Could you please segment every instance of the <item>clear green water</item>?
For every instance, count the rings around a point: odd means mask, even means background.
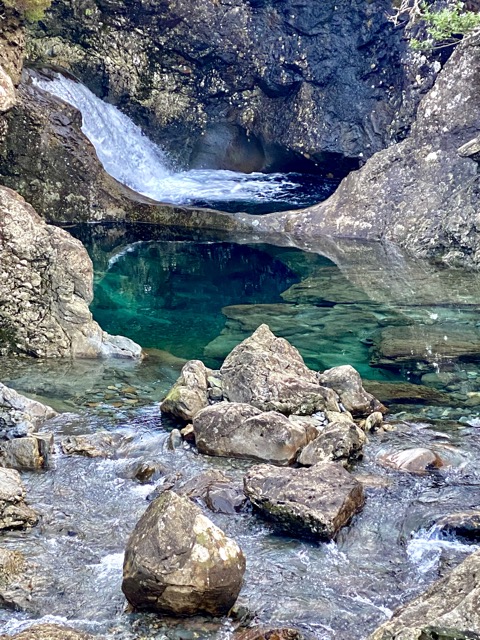
[[[2,537],[2,544],[21,551],[49,578],[34,588],[31,612],[0,611],[0,630],[12,633],[35,620],[64,622],[112,640],[213,640],[231,640],[233,627],[229,619],[181,621],[126,613],[121,587],[123,553],[128,536],[144,510],[153,485],[139,486],[128,473],[133,463],[157,461],[165,470],[165,480],[189,479],[211,467],[222,469],[238,483],[251,462],[202,456],[188,443],[172,452],[167,446],[168,434],[157,405],[178,374],[184,359],[196,357],[216,367],[229,350],[263,322],[297,346],[310,366],[320,369],[338,364],[353,363],[365,379],[377,381],[380,399],[407,381],[414,382],[390,406],[397,430],[371,436],[363,458],[352,470],[367,479],[365,509],[331,544],[318,544],[276,536],[268,525],[248,511],[231,516],[209,513],[209,517],[241,544],[248,562],[240,603],[255,614],[258,625],[296,625],[318,640],[363,640],[399,606],[420,593],[442,572],[461,561],[473,549],[456,541],[432,538],[429,525],[441,515],[477,507],[480,484],[479,303],[479,276],[413,264],[375,247],[337,247],[337,265],[315,252],[262,244],[249,245],[160,234],[154,229],[115,229],[96,225],[74,230],[88,247],[96,268],[94,315],[109,332],[126,334],[150,349],[142,363],[116,361],[74,362],[0,359],[0,380],[67,412],[48,425],[55,435],[56,449],[49,472],[22,474],[30,504],[42,515],[41,525],[28,532],[10,532]],[[421,477],[382,467],[380,456],[411,447],[429,447],[445,460],[445,466]],[[93,433],[107,429],[119,442],[111,459],[90,459],[62,454],[59,444],[65,435]],[[414,398],[415,390],[427,396]]]

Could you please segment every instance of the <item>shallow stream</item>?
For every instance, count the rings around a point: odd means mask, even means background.
[[[355,366],[381,399],[389,399],[393,431],[371,436],[363,459],[353,470],[365,479],[367,499],[363,512],[329,545],[281,538],[249,511],[235,515],[207,514],[241,545],[247,558],[247,571],[240,601],[260,624],[297,625],[320,640],[356,640],[364,638],[400,604],[411,598],[474,549],[455,540],[441,540],[430,524],[439,516],[480,505],[480,421],[478,308],[480,292],[476,276],[459,272],[446,272],[396,259],[389,264],[368,247],[337,249],[337,264],[315,252],[266,244],[251,244],[161,234],[158,230],[89,225],[70,230],[86,244],[95,265],[94,315],[109,332],[127,335],[147,347],[148,357],[140,364],[124,362],[62,362],[1,359],[0,380],[65,412],[47,427],[55,432],[57,444],[52,469],[40,474],[23,474],[29,502],[41,515],[40,525],[28,532],[12,532],[2,536],[2,545],[23,551],[38,567],[39,583],[34,585],[31,613],[0,612],[0,629],[12,633],[36,619],[66,621],[76,627],[122,640],[229,637],[235,625],[229,619],[178,621],[128,613],[120,590],[123,552],[129,534],[145,508],[155,483],[142,485],[130,478],[132,463],[155,460],[163,467],[159,483],[190,478],[206,469],[217,468],[239,481],[250,462],[202,457],[189,444],[171,452],[167,447],[168,432],[160,417],[158,403],[177,376],[185,359],[200,358],[216,369],[230,349],[263,322],[297,346],[313,369],[349,363]],[[430,447],[445,461],[443,467],[420,477],[383,468],[379,455],[417,446]],[[92,433],[106,429],[118,442],[112,459],[90,459],[62,454],[58,443],[63,435]]]

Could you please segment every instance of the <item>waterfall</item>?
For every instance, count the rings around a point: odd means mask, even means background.
[[[266,174],[258,173],[246,174],[224,170],[195,170],[176,172],[172,168],[164,151],[147,137],[135,123],[112,104],[104,102],[80,83],[59,74],[52,80],[35,76],[32,80],[36,86],[60,98],[80,111],[83,119],[82,130],[95,147],[98,156],[106,171],[120,182],[139,193],[161,202],[181,204],[231,202],[245,203],[252,202],[281,202],[304,207],[312,202],[302,200],[301,190],[305,187],[299,183],[300,174]],[[317,193],[313,201],[324,199],[325,194]],[[318,189],[326,188],[323,182]]]

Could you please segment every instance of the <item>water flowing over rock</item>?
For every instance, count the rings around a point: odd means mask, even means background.
[[[363,431],[353,423],[342,422],[340,423],[331,423],[324,429],[316,439],[311,442],[303,449],[298,458],[298,463],[304,466],[311,466],[321,462],[329,462],[340,461],[345,464],[362,456],[363,447],[367,440]]]
[[[24,503],[24,499],[26,493],[18,471],[11,469],[4,469],[0,468],[0,530],[7,529],[27,528],[36,524],[38,520],[36,513]]]
[[[339,411],[336,392],[321,386],[315,373],[307,368],[298,350],[284,339],[275,337],[267,325],[261,325],[250,337],[234,348],[225,360],[221,368],[223,389],[230,401],[250,404],[264,411],[278,411],[288,415],[293,413],[309,415],[317,411],[326,409]]]
[[[397,470],[421,475],[445,465],[439,455],[433,451],[425,448],[418,447],[394,453],[381,455],[379,459],[382,464]]]
[[[476,552],[468,557],[448,575],[438,581],[422,595],[397,610],[391,619],[369,636],[369,640],[418,640],[453,639],[466,640],[480,637],[480,613],[478,605],[480,587],[478,579],[480,568],[480,552]]]
[[[244,478],[245,491],[254,506],[281,531],[295,537],[316,538],[322,540],[329,540],[335,537],[340,529],[348,523],[364,505],[364,494],[362,485],[339,464],[329,462],[317,464],[307,469],[278,468],[268,465],[259,465],[252,468]]]
[[[467,511],[449,514],[438,519],[434,523],[437,530],[447,536],[454,536],[466,542],[471,543],[477,542],[480,538],[480,510]]]
[[[34,400],[28,398],[0,383],[0,440],[4,438],[14,438],[24,436],[33,433],[47,420],[56,416],[58,414],[50,407]]]
[[[51,624],[39,624],[31,627],[26,630],[11,636],[0,636],[0,640],[102,640],[101,636],[93,636],[89,634],[77,631],[69,627]]]
[[[177,615],[194,615],[198,614],[221,615],[226,614],[236,600],[240,590],[245,569],[245,559],[238,545],[202,514],[201,510],[188,499],[167,491],[152,502],[136,526],[128,542],[125,556],[122,589],[130,603],[137,609]]]
[[[310,240],[315,235],[372,240],[393,241],[415,256],[439,259],[450,265],[479,267],[480,263],[480,236],[478,232],[478,212],[480,204],[480,192],[478,180],[478,166],[474,159],[462,156],[458,149],[480,134],[478,115],[480,107],[479,72],[480,64],[480,33],[474,33],[460,43],[438,76],[434,86],[419,105],[416,121],[407,139],[376,154],[358,171],[350,174],[327,201],[297,214],[275,214],[259,222],[259,228],[274,225],[276,230],[280,229]]]
[[[321,3],[231,1],[203,2],[176,0],[167,4],[158,0],[123,2],[91,2],[87,13],[81,0],[67,0],[55,5],[33,32],[30,58],[69,69],[99,95],[124,108],[183,164],[248,171],[299,163],[312,168],[315,162],[334,171],[356,166],[357,159],[384,147],[390,138],[388,128],[397,117],[405,84],[405,72],[400,64],[401,34],[386,18],[392,6],[388,0],[357,2],[327,0]]]
[[[109,336],[93,321],[88,306],[92,299],[93,270],[89,257],[82,245],[65,231],[47,225],[21,197],[9,189],[1,187],[0,194],[0,351],[19,353],[40,357],[115,357],[141,358],[141,348],[129,339]]]
[[[303,425],[297,425],[278,412],[263,412],[248,404],[223,402],[201,410],[194,419],[193,423],[197,448],[202,453],[211,455],[249,458],[281,465],[287,465],[294,462],[298,453],[307,443],[307,431]]]
[[[211,372],[201,361],[189,361],[182,369],[181,375],[160,406],[161,411],[187,421],[192,420],[199,412],[208,405],[208,384],[207,379]]]

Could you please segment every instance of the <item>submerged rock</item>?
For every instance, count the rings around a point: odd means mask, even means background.
[[[407,366],[415,368],[420,366],[434,371],[439,361],[474,360],[480,358],[480,330],[474,325],[463,325],[443,324],[438,326],[434,325],[422,325],[398,327],[387,327],[374,336],[374,346],[372,354],[372,365],[397,369]],[[439,397],[438,392],[431,390],[431,398]]]
[[[182,369],[181,375],[166,397],[161,404],[160,408],[163,413],[169,414],[186,421],[191,421],[198,413],[202,409],[208,405],[208,384],[207,379],[212,372],[200,361],[194,360],[186,363]]]
[[[52,624],[38,624],[12,636],[0,636],[0,640],[102,640],[101,636],[95,636],[74,630],[73,628]]]
[[[200,499],[213,512],[218,513],[233,514],[241,510],[246,502],[246,500],[241,483],[237,483],[232,480],[216,469],[211,469],[194,477],[185,483],[176,483],[173,488],[176,493],[183,495],[192,499]]]
[[[204,409],[198,413],[193,422],[197,449],[202,453],[219,456],[247,458],[283,465],[291,464],[295,460],[298,453],[307,443],[307,430],[304,425],[294,423],[282,414],[274,411],[263,412],[248,404],[223,402]]]
[[[373,396],[364,389],[361,378],[357,371],[351,365],[343,365],[325,371],[317,377],[323,386],[331,388],[337,393],[344,408],[356,417],[367,416],[376,411],[387,412],[384,406]]]
[[[0,327],[0,353],[20,353],[40,357],[100,357],[113,356],[131,358],[141,358],[141,348],[132,341],[109,336],[93,320],[88,306],[93,296],[93,274],[92,263],[83,245],[64,230],[47,225],[23,198],[9,189],[0,186]]]
[[[294,537],[316,538],[322,540],[329,540],[335,537],[340,529],[347,524],[363,506],[364,502],[363,486],[338,463],[321,463],[306,469],[278,468],[267,465],[254,466],[244,478],[245,492],[255,507],[281,531]]]
[[[263,627],[253,627],[255,628],[245,630],[237,633],[233,636],[233,640],[306,640],[306,637],[304,633],[298,629],[286,627],[273,628]]]
[[[23,529],[37,524],[38,520],[37,514],[29,507],[25,504],[24,500],[26,493],[18,471],[11,469],[4,469],[0,468],[0,531],[5,529]]]
[[[386,466],[397,470],[421,475],[445,465],[439,455],[429,449],[417,447],[389,454],[384,454],[379,457],[379,461]]]
[[[336,393],[332,390],[320,385],[316,374],[307,368],[298,350],[283,338],[278,338],[272,333],[267,325],[261,325],[252,335],[232,350],[225,360],[221,370],[224,391],[230,401],[250,404],[263,411],[278,411],[288,415],[293,413],[309,415],[317,411],[327,409],[339,412]]]
[[[304,466],[311,466],[321,462],[331,462],[338,461],[345,464],[362,456],[363,447],[367,440],[364,432],[353,423],[339,422],[341,423],[331,423],[322,431],[318,437],[307,445],[301,452],[298,458],[298,463]]]
[[[480,610],[478,606],[480,595],[480,584],[478,580],[480,569],[480,552],[476,552],[468,557],[448,575],[434,583],[426,592],[396,611],[391,620],[382,625],[370,636],[369,640],[467,640],[480,637]]]
[[[198,614],[223,615],[228,612],[239,594],[245,569],[245,559],[238,545],[202,514],[201,510],[188,499],[167,491],[152,502],[136,526],[128,542],[124,562],[122,590],[132,606],[139,610],[178,615],[194,615]]]

